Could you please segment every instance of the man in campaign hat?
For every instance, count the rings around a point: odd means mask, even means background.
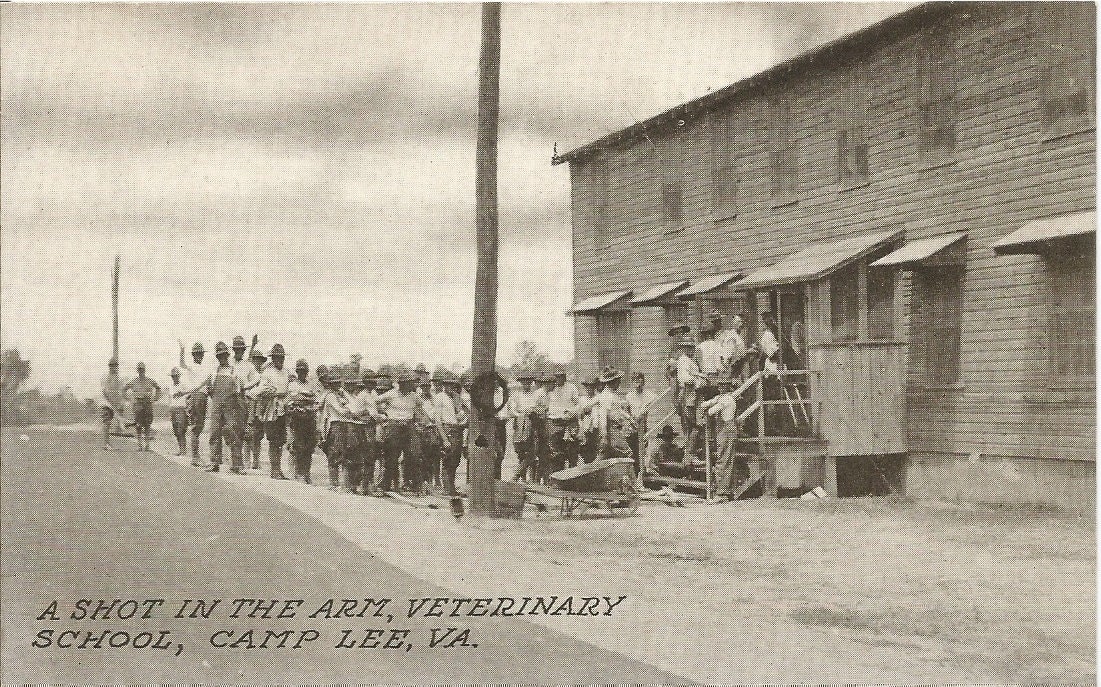
[[[396,491],[400,489],[399,472],[403,455],[407,474],[410,469],[417,471],[420,459],[420,450],[415,421],[421,406],[421,397],[417,392],[418,376],[410,372],[402,372],[398,378],[398,386],[380,395],[378,399],[378,409],[386,418],[384,424],[384,461],[381,489],[385,491]]]
[[[678,342],[679,355],[677,360],[676,373],[675,401],[684,434],[687,439],[687,445],[691,446],[694,439],[696,427],[696,411],[697,403],[696,390],[702,376],[700,369],[694,358],[695,342],[690,336],[684,336]]]
[[[318,441],[317,420],[317,412],[322,391],[309,377],[309,363],[304,359],[300,359],[295,363],[294,377],[289,380],[286,408],[286,416],[291,436],[290,449],[295,479],[311,484],[312,455]]]
[[[258,386],[256,416],[263,424],[264,435],[267,439],[271,479],[287,480],[281,468],[282,451],[287,439],[285,408],[289,387],[290,375],[284,367],[286,357],[284,347],[278,343],[274,343],[269,354],[270,361],[267,367],[261,372]]]
[[[459,378],[452,372],[439,369],[432,379],[438,389],[432,400],[434,410],[433,414],[441,433],[441,463],[443,488],[447,495],[456,496],[455,477],[462,458],[463,433],[469,410],[462,398]]]
[[[108,363],[108,373],[101,380],[101,390],[104,400],[101,405],[104,443],[103,450],[115,450],[110,441],[110,433],[113,421],[117,418],[121,421],[122,415],[123,395],[122,391],[123,385],[119,376],[119,365],[117,359],[113,358]]]
[[[730,498],[736,470],[739,466],[736,448],[739,429],[737,421],[738,410],[736,399],[733,393],[733,380],[728,376],[722,376],[715,380],[719,391],[718,395],[700,404],[700,409],[708,419],[715,421],[718,426],[716,437],[717,457],[716,466],[717,474],[716,497],[721,500]]]
[[[239,410],[239,419],[238,424],[242,433],[243,462],[249,464],[252,444],[252,417],[254,403],[246,396],[257,384],[259,380],[259,373],[252,360],[252,352],[256,350],[258,335],[253,334],[251,348],[247,348],[244,337],[240,335],[234,336],[231,346],[233,353],[233,358],[231,362],[235,369],[242,391],[238,400]]]
[[[168,404],[173,432],[178,444],[177,456],[184,456],[187,451],[187,430],[188,426],[187,413],[187,397],[181,382],[181,370],[177,367],[172,367],[170,374],[172,382],[168,392]]]
[[[201,467],[199,443],[201,434],[205,425],[207,411],[210,376],[209,366],[204,365],[205,349],[201,342],[197,342],[191,347],[192,360],[189,364],[185,358],[184,346],[181,340],[179,344],[179,365],[183,372],[182,391],[186,394],[188,423],[191,435],[191,466]]]
[[[129,393],[132,400],[134,414],[135,430],[139,451],[149,451],[150,431],[153,420],[153,405],[161,396],[161,390],[159,384],[151,378],[146,376],[146,370],[144,362],[139,362],[136,367],[137,377],[127,383],[123,390],[124,394]]]
[[[648,447],[645,465],[645,472],[658,471],[658,466],[663,463],[674,463],[681,467],[685,462],[685,452],[683,448],[677,445],[675,441],[678,434],[671,425],[666,424],[657,436],[658,440]]]
[[[514,480],[519,481],[524,480],[539,481],[542,476],[538,468],[539,448],[538,444],[539,432],[537,426],[541,409],[545,412],[546,390],[534,388],[533,384],[538,375],[529,370],[524,370],[517,374],[517,378],[522,388],[513,392],[509,399],[509,415],[515,422],[513,436],[513,443],[518,462]]]
[[[207,385],[210,401],[211,424],[209,441],[210,449],[210,466],[206,469],[210,472],[218,472],[222,463],[222,447],[223,441],[230,446],[231,458],[230,472],[239,474],[243,472],[243,461],[242,457],[239,421],[240,415],[239,405],[240,385],[234,368],[230,363],[230,348],[220,340],[215,347],[215,356],[218,362],[218,368],[210,375]]]
[[[259,469],[261,446],[264,434],[262,421],[257,414],[258,401],[260,394],[260,387],[261,376],[267,363],[267,356],[263,351],[254,347],[250,352],[249,358],[252,369],[247,378],[250,387],[242,391],[244,410],[242,414],[243,454],[246,461],[252,469]]]

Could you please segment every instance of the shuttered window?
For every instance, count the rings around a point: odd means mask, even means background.
[[[958,384],[960,379],[960,343],[961,337],[963,268],[956,266],[914,270],[918,284],[919,299],[915,301],[920,310],[917,337],[914,343],[922,353],[926,383],[932,386],[953,386]]]
[[[600,366],[613,366],[626,374],[629,370],[631,341],[630,312],[601,312],[596,317],[597,328],[599,359]]]
[[[791,102],[788,97],[776,96],[771,99],[770,106],[771,114],[770,161],[772,201],[774,206],[797,200],[798,182],[798,161]]]
[[[1056,135],[1095,128],[1096,98],[1095,74],[1096,46],[1095,9],[1093,3],[1067,2],[1045,2],[1035,4],[1038,51],[1037,60],[1040,68],[1042,85],[1042,120],[1049,133]]]
[[[914,104],[918,123],[917,134],[920,159],[925,164],[938,164],[952,159],[956,146],[956,122],[958,113],[955,44],[951,32],[944,27],[938,27],[923,34],[918,42],[916,52],[916,100]]]
[[[837,123],[837,173],[839,185],[843,187],[854,187],[867,182],[869,176],[868,153],[868,145],[865,132],[865,98],[859,71],[852,71],[842,74],[841,79],[836,119]],[[852,68],[859,70],[859,65]]]
[[[739,202],[738,195],[740,182],[737,166],[737,159],[734,123],[725,117],[718,117],[712,121],[712,214],[715,219],[727,219],[737,215]]]
[[[1095,374],[1096,303],[1095,298],[1095,258],[1091,249],[1077,253],[1057,253],[1048,257],[1048,267],[1051,279],[1052,304],[1049,323],[1049,344],[1051,371],[1056,386],[1081,386],[1091,384]]]

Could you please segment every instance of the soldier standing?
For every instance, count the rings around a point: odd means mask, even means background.
[[[509,414],[515,421],[513,436],[513,444],[517,456],[518,464],[514,477],[514,481],[538,481],[540,477],[538,465],[538,453],[536,421],[540,403],[545,397],[545,392],[541,389],[534,389],[533,384],[536,377],[532,372],[523,371],[516,376],[522,387],[513,393],[509,400]]]
[[[458,379],[453,373],[439,372],[433,379],[439,389],[433,397],[434,414],[442,435],[442,475],[443,487],[447,495],[452,496],[456,495],[456,474],[462,458],[463,424],[468,414],[468,410],[464,405],[461,395],[461,387]],[[503,433],[498,439],[503,442]]]
[[[123,402],[122,384],[118,371],[119,364],[117,360],[113,358],[108,362],[108,374],[101,379],[101,389],[104,399],[101,405],[104,443],[103,450],[115,450],[110,441],[110,433],[112,422],[117,418],[121,421],[122,415],[121,411]]]
[[[360,429],[358,467],[358,483],[353,483],[352,488],[364,495],[373,495],[375,491],[375,473],[379,449],[378,434],[378,426],[381,415],[378,410],[376,389],[378,376],[371,370],[367,369],[361,373],[363,390],[356,394],[349,404],[350,409],[361,423]]]
[[[286,413],[291,434],[291,444],[290,448],[295,479],[311,484],[312,455],[318,439],[317,411],[321,393],[313,381],[308,379],[309,366],[306,360],[300,359],[295,364],[295,377],[289,380]]]
[[[269,366],[260,374],[259,393],[256,415],[263,424],[264,435],[267,439],[271,479],[287,480],[281,468],[282,453],[287,434],[285,406],[289,388],[290,374],[284,369],[285,351],[281,344],[277,343],[272,346]]]
[[[254,348],[250,353],[249,359],[252,370],[246,378],[251,386],[242,394],[244,407],[242,431],[249,445],[243,453],[247,456],[251,453],[250,469],[259,469],[260,455],[260,449],[263,438],[263,421],[257,416],[258,403],[261,392],[260,383],[262,374],[268,357],[260,350]]]
[[[210,400],[211,424],[209,441],[211,465],[207,468],[207,472],[219,472],[222,461],[223,440],[230,446],[231,456],[231,464],[230,471],[237,474],[243,473],[243,465],[240,440],[239,415],[239,402],[240,386],[233,366],[229,363],[230,353],[229,347],[221,341],[216,344],[215,355],[218,361],[218,367],[210,376],[207,384]]]
[[[397,388],[389,390],[378,398],[379,411],[385,414],[386,418],[384,431],[385,435],[384,455],[385,459],[381,487],[383,491],[396,491],[400,489],[399,470],[401,457],[404,455],[407,470],[419,460],[419,443],[415,425],[415,418],[421,403],[420,396],[415,389],[419,379],[415,374],[406,372],[399,375]]]
[[[259,374],[251,359],[251,355],[255,348],[258,341],[258,335],[253,334],[251,349],[246,348],[244,337],[240,335],[234,337],[232,343],[233,358],[232,362],[242,390],[239,400],[239,416],[238,425],[241,429],[243,453],[243,462],[249,464],[253,430],[252,426],[253,402],[247,395],[259,383]],[[246,357],[246,349],[250,354]]]
[[[185,455],[187,450],[187,397],[181,382],[181,370],[177,367],[173,367],[170,373],[172,384],[170,388],[168,402],[173,433],[178,443],[177,457]]]
[[[149,451],[150,431],[153,420],[153,404],[161,397],[161,389],[155,380],[146,376],[146,371],[144,362],[139,362],[136,367],[137,377],[126,384],[122,393],[129,392],[132,399],[134,414],[135,430],[139,451]]]
[[[210,375],[204,367],[205,350],[201,342],[196,342],[192,348],[192,363],[188,364],[185,358],[184,347],[181,341],[180,346],[180,366],[185,371],[184,390],[187,395],[187,416],[191,434],[191,466],[202,467],[200,460],[199,441],[205,423],[208,401],[208,387]]]

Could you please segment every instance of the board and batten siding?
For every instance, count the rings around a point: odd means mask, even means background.
[[[813,243],[898,228],[908,241],[966,230],[966,259],[962,280],[959,380],[948,387],[929,386],[919,347],[908,347],[905,384],[908,451],[915,459],[965,455],[1094,461],[1096,421],[1095,380],[1086,388],[1064,389],[1053,383],[1048,348],[1052,266],[1041,256],[998,256],[989,246],[1032,220],[1096,208],[1095,128],[1054,135],[1044,121],[1043,67],[1051,38],[1036,17],[1036,4],[985,3],[900,33],[844,61],[825,59],[778,82],[745,92],[678,126],[571,162],[575,293],[577,300],[614,289],[642,289],[660,283],[767,266]],[[932,162],[921,152],[916,87],[918,46],[929,34],[941,35],[955,56],[955,149],[942,160]],[[778,203],[771,194],[770,98],[778,93],[788,100],[798,176],[794,196]],[[838,179],[838,132],[848,108],[844,85],[859,89],[864,98],[862,136],[867,143],[868,183]],[[736,214],[712,211],[713,127],[723,125],[733,140],[733,160],[724,159],[723,177],[737,180]],[[921,325],[922,311],[910,272],[901,271],[896,282],[896,330],[906,342]],[[665,221],[663,196],[669,158],[683,167],[681,217],[675,224]],[[601,232],[595,232],[594,177],[606,170],[608,200]],[[592,354],[585,323],[576,326],[579,361]],[[1094,6],[1083,2],[1074,8],[1089,27],[1095,26]],[[653,360],[634,362],[649,371],[659,369],[665,352],[658,346]],[[656,346],[635,346],[640,356]]]

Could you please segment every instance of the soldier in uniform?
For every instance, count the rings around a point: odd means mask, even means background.
[[[178,443],[177,457],[185,455],[187,450],[187,397],[181,382],[181,370],[177,367],[173,367],[170,373],[172,384],[169,391],[169,398],[168,402],[173,433]]]
[[[427,489],[440,487],[440,472],[443,440],[446,438],[437,422],[434,400],[431,390],[431,381],[426,369],[423,374],[418,371],[418,392],[420,396],[422,413],[418,413],[417,421],[420,449],[420,461],[414,474],[419,484]],[[414,492],[419,492],[420,488],[414,487]]]
[[[250,469],[259,469],[260,461],[260,450],[264,434],[262,421],[257,414],[258,404],[261,392],[260,381],[268,358],[261,350],[253,348],[249,356],[250,364],[252,368],[251,372],[244,378],[248,381],[249,387],[242,395],[242,402],[244,409],[242,416],[242,433],[249,445],[244,451],[245,456],[251,455]]]
[[[161,396],[161,389],[155,380],[146,376],[145,363],[139,362],[136,367],[137,377],[126,384],[123,390],[124,394],[129,392],[133,403],[135,430],[139,451],[149,451],[150,431],[153,420],[153,405]]]
[[[231,464],[230,471],[237,474],[243,473],[243,463],[240,439],[239,416],[239,402],[240,386],[233,366],[229,363],[230,353],[229,347],[221,341],[216,344],[215,355],[218,361],[218,368],[208,377],[207,388],[209,389],[211,424],[209,441],[211,465],[206,470],[210,472],[218,472],[222,463],[223,440],[230,446],[231,456]]]
[[[270,475],[272,479],[287,480],[281,468],[282,455],[287,435],[285,408],[289,388],[290,374],[284,369],[285,351],[281,344],[277,343],[272,346],[269,366],[260,374],[259,393],[256,416],[263,422],[263,430],[268,443],[268,450],[270,466]]]
[[[453,373],[440,372],[432,379],[439,389],[433,398],[436,420],[443,436],[442,449],[442,480],[446,495],[453,496],[457,494],[455,482],[457,470],[461,462],[464,425],[470,411],[461,398],[461,388],[459,380]],[[504,438],[503,432],[498,438],[498,442],[503,442]]]
[[[238,377],[242,390],[239,400],[239,424],[242,434],[243,460],[246,465],[250,462],[250,454],[252,446],[252,420],[253,402],[246,396],[257,384],[259,380],[259,372],[254,366],[251,355],[255,348],[258,341],[258,336],[254,334],[251,349],[247,349],[243,336],[238,335],[233,338],[232,344],[233,358],[231,362]]]
[[[123,386],[120,378],[118,369],[119,365],[117,359],[112,358],[108,364],[108,374],[101,379],[101,389],[104,399],[101,405],[104,443],[104,450],[115,450],[110,441],[110,432],[113,421],[117,418],[121,421],[122,415],[123,396],[122,391]]]
[[[385,491],[396,491],[400,489],[399,473],[402,455],[404,457],[407,470],[419,461],[419,439],[415,424],[415,419],[421,404],[420,396],[417,391],[418,376],[412,373],[404,372],[398,378],[398,387],[385,392],[378,399],[379,411],[386,415],[384,426],[384,461],[381,489]]]
[[[538,431],[536,427],[540,401],[544,398],[543,390],[534,388],[533,383],[537,377],[531,372],[523,371],[516,376],[522,387],[513,393],[509,400],[510,416],[515,420],[513,443],[518,462],[514,480],[538,482],[541,476],[538,465]]]
[[[299,359],[295,366],[295,377],[290,380],[288,388],[286,415],[291,435],[291,443],[290,448],[295,479],[311,484],[312,455],[318,441],[317,412],[322,392],[308,377],[309,365],[305,359]]]
[[[200,436],[204,428],[207,411],[210,375],[204,367],[205,350],[201,342],[196,342],[192,348],[192,364],[187,364],[184,353],[184,347],[181,341],[179,360],[181,368],[185,371],[184,390],[187,395],[187,415],[191,436],[191,466],[201,467],[199,444]]]
[[[362,423],[359,427],[360,434],[358,449],[358,483],[353,483],[352,488],[362,495],[375,495],[375,473],[379,450],[378,433],[378,426],[381,415],[378,410],[376,389],[377,385],[377,375],[371,369],[366,369],[361,372],[362,390],[349,400],[349,408],[357,420]]]

